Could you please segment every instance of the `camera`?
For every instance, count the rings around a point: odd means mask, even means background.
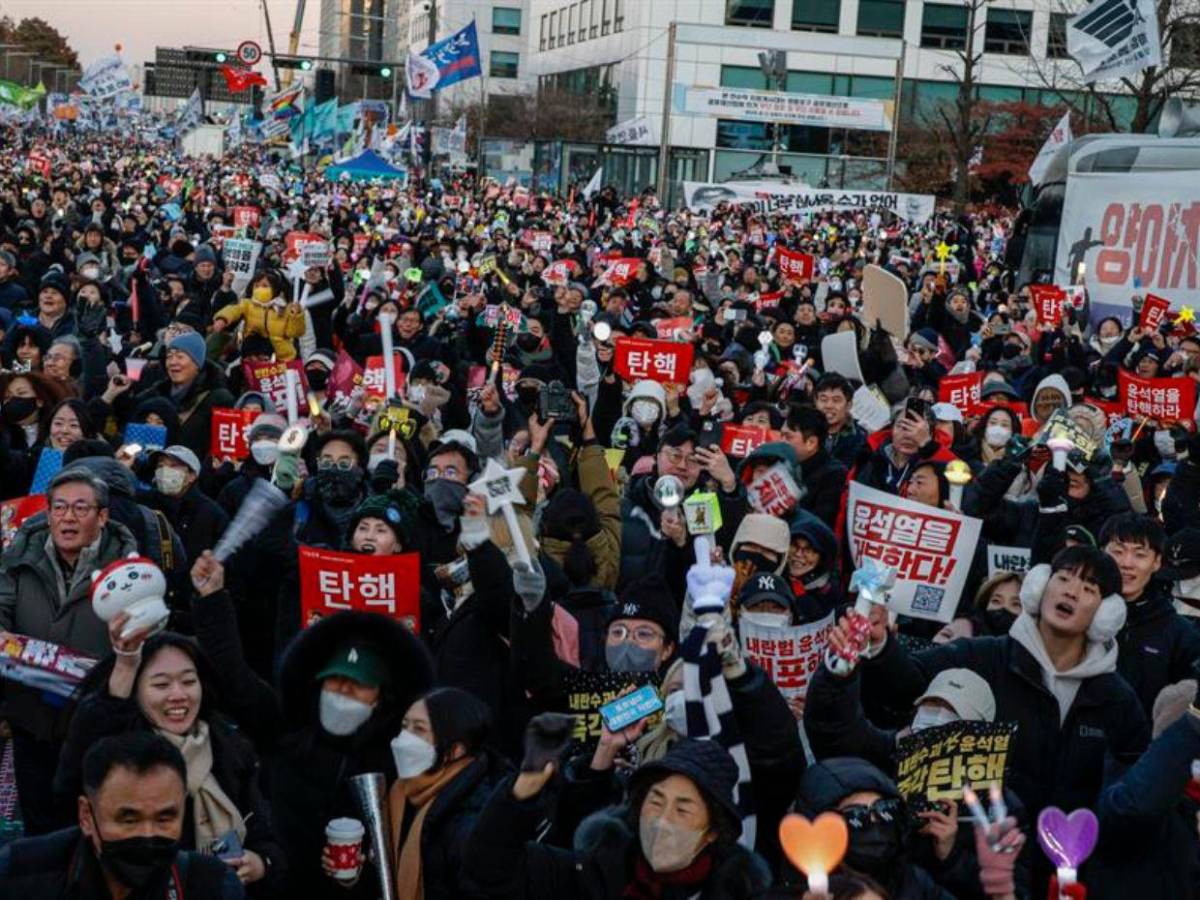
[[[539,394],[539,419],[544,422],[553,417],[559,423],[576,424],[578,420],[576,407],[570,393],[561,381],[556,380],[544,385]]]

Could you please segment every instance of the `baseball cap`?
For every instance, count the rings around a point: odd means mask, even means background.
[[[352,642],[340,648],[315,677],[319,681],[332,676],[342,676],[369,687],[381,687],[389,681],[388,668],[382,655],[371,646],[360,642]]]
[[[152,454],[152,461],[156,462],[162,456],[167,456],[187,466],[194,474],[199,475],[201,471],[201,462],[191,449],[181,445],[171,445]]]
[[[934,403],[931,409],[936,420],[940,422],[952,422],[963,423],[963,418],[962,412],[958,407],[951,403],[945,402]]]
[[[914,706],[931,699],[939,699],[947,703],[964,721],[995,721],[996,706],[993,692],[985,680],[973,671],[962,668],[952,668],[938,673],[930,683],[923,695],[914,702]]]

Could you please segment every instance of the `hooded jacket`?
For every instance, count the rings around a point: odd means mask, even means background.
[[[306,321],[303,309],[289,305],[280,309],[273,300],[263,303],[248,297],[220,309],[214,316],[214,320],[224,320],[230,328],[245,319],[245,333],[262,335],[270,339],[277,359],[283,363],[297,358],[295,340],[303,336],[306,330]]]
[[[1071,392],[1065,379],[1060,374],[1052,374],[1040,379],[1032,395],[1028,407],[1035,430],[1045,423],[1046,419],[1037,415],[1036,410],[1039,394],[1047,389],[1058,392],[1063,399],[1062,409],[1066,410],[1071,402]]]
[[[199,372],[196,378],[180,398],[172,397],[173,383],[168,379],[164,379],[136,398],[139,403],[153,397],[161,397],[172,401],[176,406],[180,423],[177,436],[177,443],[190,448],[201,460],[208,456],[211,444],[211,427],[212,409],[220,407],[232,407],[235,401],[216,365],[209,360]]]

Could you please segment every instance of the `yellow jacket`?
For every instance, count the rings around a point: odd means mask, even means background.
[[[222,319],[230,326],[234,326],[240,321],[245,320],[245,334],[257,334],[267,337],[272,342],[277,360],[285,362],[297,357],[295,341],[306,333],[306,318],[303,310],[290,306],[279,309],[273,301],[263,304],[251,298],[243,298],[236,303],[228,305],[217,312],[213,319]]]

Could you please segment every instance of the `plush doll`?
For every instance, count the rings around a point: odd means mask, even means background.
[[[127,612],[130,618],[122,630],[121,638],[126,638],[141,628],[158,629],[165,625],[169,611],[163,599],[166,591],[165,577],[156,564],[149,559],[131,553],[127,558],[117,560],[92,574],[91,600],[95,613],[102,621],[109,622],[122,612]]]

